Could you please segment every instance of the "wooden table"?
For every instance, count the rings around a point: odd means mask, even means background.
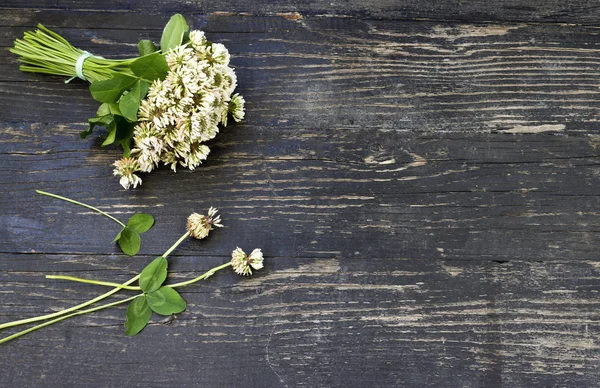
[[[188,303],[186,312],[167,319],[156,316],[142,333],[132,339],[123,335],[124,307],[71,319],[0,346],[1,385],[5,387],[45,386],[358,387],[586,387],[597,386],[600,376],[599,310],[600,148],[600,4],[590,0],[348,1],[283,2],[279,1],[79,1],[3,0],[0,6],[0,183],[0,323],[63,309],[106,290],[98,286],[45,279],[47,273],[121,281],[129,279],[182,235],[188,214],[218,206],[226,226],[203,241],[187,241],[172,255],[170,281],[185,280],[228,260],[234,247],[264,249],[266,268],[249,279],[224,270],[202,284],[181,290]],[[143,187],[125,192],[113,176],[111,163],[119,157],[119,149],[101,147],[103,131],[82,141],[78,136],[97,107],[84,82],[20,73],[15,56],[7,52],[14,39],[41,23],[59,32],[78,47],[111,58],[135,55],[138,39],[159,40],[163,25],[176,11],[185,15],[192,28],[229,47],[242,94],[248,102],[246,120],[225,129],[211,145],[213,153],[197,171],[160,169],[144,176]],[[92,204],[124,220],[135,211],[154,214],[156,226],[144,236],[141,254],[129,259],[112,243],[116,225],[95,213],[34,193],[37,188]]]

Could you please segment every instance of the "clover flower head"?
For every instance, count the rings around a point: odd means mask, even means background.
[[[199,30],[192,30],[194,31],[190,31],[189,36],[190,42],[193,48],[198,51],[204,49],[204,46],[206,46],[207,42],[204,32]]]
[[[126,189],[130,187],[134,188],[138,185],[143,181],[134,173],[140,171],[140,165],[136,159],[129,157],[125,157],[115,162],[114,163],[115,168],[112,173],[116,176],[121,176],[120,180],[120,184]]]
[[[179,166],[193,170],[206,159],[211,149],[203,143],[212,139],[218,134],[220,125],[225,126],[229,114],[237,122],[244,118],[244,99],[238,94],[232,95],[237,83],[235,72],[229,65],[230,55],[224,45],[209,42],[202,31],[191,31],[189,35],[190,41],[168,51],[164,56],[170,69],[164,80],[155,80],[149,88],[146,98],[141,102],[138,114],[138,121],[134,129],[131,157],[138,160],[138,171],[150,172],[162,162],[175,170]],[[127,181],[131,187],[141,182],[130,176]]]
[[[236,93],[230,98],[228,110],[229,114],[231,114],[232,118],[237,122],[241,121],[245,117],[244,107],[245,101],[243,97]]]
[[[232,257],[231,264],[235,272],[240,275],[245,276],[252,275],[252,269],[257,270],[263,268],[263,255],[261,249],[254,249],[250,255],[246,255],[246,254],[241,248],[237,247],[232,253]]]
[[[207,215],[202,215],[197,213],[193,213],[188,217],[187,224],[187,229],[192,237],[198,239],[202,239],[208,236],[209,232],[215,227],[222,227],[220,215],[217,215],[218,210],[214,207],[210,207],[208,211]]]
[[[212,62],[228,66],[230,59],[230,54],[226,48],[223,44],[217,43],[212,45],[210,49],[210,59]]]

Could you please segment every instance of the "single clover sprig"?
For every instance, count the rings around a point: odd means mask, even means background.
[[[54,313],[26,319],[0,324],[0,329],[41,321],[46,321],[30,328],[0,339],[0,344],[34,331],[72,317],[89,313],[130,302],[126,312],[125,333],[130,336],[136,335],[148,324],[153,312],[163,316],[183,312],[187,306],[185,301],[174,288],[186,286],[208,278],[218,271],[232,265],[236,273],[244,276],[252,274],[252,269],[257,270],[263,267],[263,256],[260,249],[255,249],[250,255],[246,255],[239,247],[232,252],[232,259],[228,262],[216,267],[193,279],[178,283],[165,285],[168,265],[167,258],[184,240],[190,236],[200,239],[205,238],[214,227],[222,227],[220,216],[216,215],[217,209],[211,207],[206,216],[194,213],[188,217],[187,232],[161,256],[155,259],[149,264],[136,276],[123,284],[58,275],[46,275],[47,278],[60,279],[112,287],[111,291],[73,307]],[[143,291],[142,293],[117,301],[86,309],[84,308],[109,297],[121,290]],[[137,280],[139,286],[131,286]],[[68,200],[73,203],[82,204],[75,201]],[[81,204],[91,209],[90,205]],[[55,196],[61,199],[65,197]]]
[[[179,283],[164,285],[167,275],[168,261],[163,257],[156,258],[142,270],[139,276],[139,286],[127,286],[116,283],[99,281],[65,276],[46,276],[50,278],[67,280],[132,290],[141,290],[143,293],[121,301],[118,304],[125,303],[131,301],[126,311],[125,334],[132,336],[137,334],[148,324],[153,312],[158,314],[167,316],[185,311],[186,302],[174,288],[186,286],[206,279],[222,269],[232,266],[235,272],[243,276],[252,275],[251,267],[256,270],[263,268],[263,255],[261,249],[254,249],[250,255],[246,255],[244,251],[238,247],[232,253],[231,261],[216,267],[193,279]],[[116,305],[112,303],[104,306],[104,308],[112,307]]]
[[[36,189],[36,193],[58,199],[84,207],[103,215],[117,223],[122,227],[122,230],[118,233],[113,242],[117,242],[122,251],[129,256],[133,256],[138,253],[141,247],[141,234],[149,230],[154,224],[154,218],[151,214],[138,213],[129,218],[127,225],[111,215],[93,206],[65,197]]]

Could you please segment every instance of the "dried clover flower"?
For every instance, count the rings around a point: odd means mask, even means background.
[[[207,215],[202,215],[197,213],[193,213],[188,217],[187,224],[187,229],[192,237],[198,239],[202,239],[208,236],[209,232],[215,227],[222,227],[220,215],[217,215],[218,210],[214,207],[210,207]]]
[[[233,268],[236,273],[243,276],[247,276],[252,274],[252,269],[257,270],[263,268],[263,255],[261,249],[254,249],[250,255],[246,255],[246,254],[241,248],[237,247],[232,253],[232,257],[231,264]]]

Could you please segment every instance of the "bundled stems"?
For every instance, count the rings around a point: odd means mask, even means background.
[[[16,39],[14,47],[9,50],[18,56],[21,63],[20,70],[26,72],[41,73],[60,76],[77,77],[76,66],[78,59],[87,52],[74,47],[64,38],[40,24],[37,25],[38,30],[25,32],[23,39]],[[128,75],[133,75],[129,65],[138,58],[131,58],[119,60],[112,60],[92,55],[85,60],[82,72],[86,80],[91,83],[96,81],[109,79],[116,73]]]
[[[71,77],[64,82],[69,82],[76,77],[90,83],[89,90],[93,98],[101,103],[94,116],[88,119],[88,128],[80,133],[82,138],[89,136],[97,126],[106,128],[107,134],[102,146],[113,144],[123,147],[123,157],[114,163],[113,175],[119,176],[120,185],[126,189],[139,186],[142,182],[140,174],[150,172],[162,164],[169,165],[175,171],[178,166],[194,170],[208,158],[210,148],[206,143],[215,137],[231,118],[236,122],[243,121],[245,100],[236,91],[237,79],[234,69],[230,66],[230,53],[223,44],[208,41],[203,31],[190,29],[183,15],[177,14],[172,16],[163,30],[159,50],[151,40],[141,39],[137,45],[139,56],[123,59],[106,59],[75,47],[64,38],[40,24],[37,30],[25,32],[22,39],[16,39],[10,51],[18,56],[21,71]]]

